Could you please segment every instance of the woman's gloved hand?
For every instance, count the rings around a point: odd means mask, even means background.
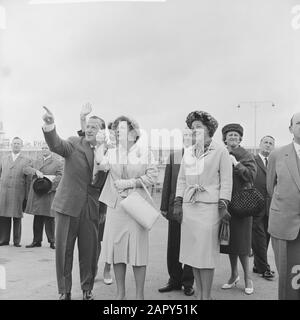
[[[119,179],[114,182],[116,189],[120,192],[121,192],[127,189],[132,189],[136,187],[136,179]]]
[[[224,222],[229,222],[229,221],[231,218],[231,216],[227,209],[229,202],[228,200],[224,199],[220,199],[218,203],[219,212],[221,220]]]
[[[173,220],[174,220],[181,224],[182,223],[183,211],[182,207],[183,199],[182,197],[177,197],[174,199],[174,203]]]

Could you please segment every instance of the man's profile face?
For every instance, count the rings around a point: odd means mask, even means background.
[[[86,140],[91,143],[92,142],[96,142],[96,137],[100,129],[100,127],[101,125],[99,120],[97,119],[89,119],[86,126],[85,135]]]
[[[11,143],[13,154],[14,152],[16,154],[20,152],[23,146],[23,143],[21,139],[15,139],[12,141],[12,145]]]
[[[265,137],[261,140],[260,145],[260,149],[261,153],[270,154],[273,150],[275,146],[275,144],[274,139],[273,139],[270,137]]]
[[[294,136],[294,138],[299,139],[300,139],[300,113],[298,113],[294,115],[292,121],[292,125],[289,127],[290,131]]]

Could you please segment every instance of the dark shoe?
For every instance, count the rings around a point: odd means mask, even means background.
[[[31,244],[26,246],[26,248],[41,247],[41,243],[35,242],[31,243]]]
[[[14,244],[15,247],[23,247],[19,244]]]
[[[269,270],[265,271],[263,274],[262,272],[262,277],[268,280],[271,280],[275,277],[274,272],[273,272]]]
[[[253,267],[253,273],[260,273],[256,267]]]
[[[159,289],[157,290],[161,293],[170,292],[176,290],[181,290],[182,286],[180,285],[175,285],[168,283],[166,286]]]
[[[60,295],[59,300],[71,300],[71,293],[64,293]]]
[[[91,291],[83,291],[83,300],[94,300],[94,297]]]
[[[55,249],[55,245],[53,241],[51,244],[50,242],[50,247],[51,249]]]
[[[5,246],[9,245],[9,242],[2,242],[4,243],[0,243],[0,246]]]
[[[191,287],[185,287],[184,289],[184,293],[186,296],[190,296],[194,295],[194,289]]]

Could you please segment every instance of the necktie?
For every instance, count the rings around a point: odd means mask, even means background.
[[[265,157],[265,165],[267,168],[268,164],[268,159],[269,158]]]

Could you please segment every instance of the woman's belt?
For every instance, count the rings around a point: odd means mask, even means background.
[[[197,200],[197,194],[200,194],[198,193],[203,192],[207,190],[202,185],[194,184],[196,185],[192,185],[188,186],[185,193],[186,193],[187,200],[192,203],[195,203]]]

